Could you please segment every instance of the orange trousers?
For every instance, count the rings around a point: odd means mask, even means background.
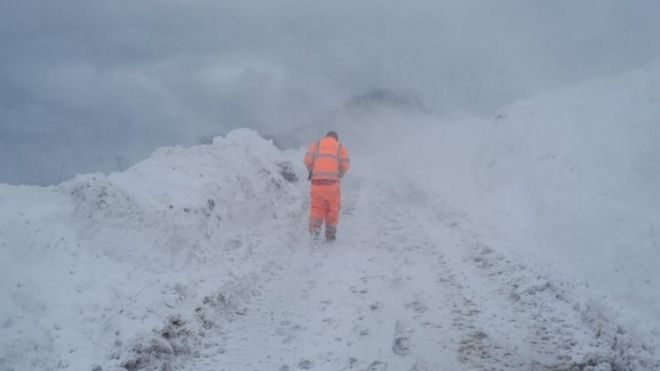
[[[325,222],[327,235],[329,231],[333,237],[339,220],[341,201],[340,183],[336,182],[331,184],[311,184],[311,196],[310,219],[309,228],[311,234],[319,231]]]

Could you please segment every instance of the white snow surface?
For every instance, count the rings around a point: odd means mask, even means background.
[[[444,126],[409,140],[409,150],[415,147],[422,158],[438,158],[422,168],[402,166],[412,179],[440,194],[473,218],[497,227],[491,239],[503,238],[499,250],[517,254],[522,260],[535,262],[554,276],[580,285],[585,297],[599,298],[594,305],[607,305],[614,318],[656,344],[660,333],[660,191],[660,61],[643,69],[576,87],[546,94],[502,108],[491,121],[471,120]]]
[[[126,353],[142,342],[149,343],[152,329],[163,327],[171,316],[190,313],[208,297],[216,298],[226,285],[243,284],[248,292],[273,269],[280,256],[291,255],[292,242],[297,238],[291,222],[302,223],[305,206],[301,185],[288,182],[280,174],[284,165],[292,166],[291,171],[301,173],[298,153],[282,152],[251,130],[238,130],[223,138],[216,138],[213,145],[188,148],[165,148],[123,173],[83,175],[59,186],[49,188],[0,186],[1,287],[0,318],[4,335],[0,339],[0,369],[18,370],[59,369],[85,370],[103,364],[103,369],[118,367],[129,357]]]
[[[339,132],[351,151],[353,168],[343,181],[342,219],[337,243],[309,243],[307,236],[308,185],[302,161],[304,150],[280,150],[252,130],[238,129],[206,146],[163,148],[123,173],[83,175],[55,187],[0,186],[0,370],[419,370],[658,370],[660,330],[660,170],[660,62],[640,70],[538,96],[503,108],[493,119],[440,123],[425,115],[386,113],[368,117],[344,117],[352,128]]]

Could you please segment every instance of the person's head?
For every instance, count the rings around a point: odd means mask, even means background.
[[[338,140],[338,136],[336,132],[331,130],[332,131],[329,131],[326,135],[326,137],[332,137],[336,140]]]

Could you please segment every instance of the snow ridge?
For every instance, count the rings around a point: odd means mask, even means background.
[[[0,233],[3,248],[0,260],[3,264],[2,298],[0,310],[4,330],[0,368],[12,370],[60,368],[87,369],[93,364],[103,364],[104,368],[125,365],[147,367],[143,360],[137,361],[134,352],[181,353],[181,346],[167,345],[150,334],[153,329],[173,328],[172,333],[189,329],[192,320],[181,317],[209,298],[229,295],[217,290],[225,286],[274,269],[274,264],[292,245],[291,230],[299,229],[305,215],[304,188],[298,180],[304,172],[297,153],[282,152],[252,130],[237,130],[209,145],[185,149],[179,147],[159,149],[148,159],[122,173],[82,175],[59,186],[46,188],[2,186]],[[237,290],[246,296],[250,290]]]

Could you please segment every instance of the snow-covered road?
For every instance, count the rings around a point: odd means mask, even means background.
[[[432,195],[411,187],[400,190],[357,180],[345,184],[345,205],[340,238],[335,244],[302,245],[291,261],[259,289],[259,293],[244,306],[231,312],[224,311],[218,325],[206,334],[204,350],[181,366],[188,370],[509,370],[614,370],[653,366],[644,351],[618,329],[572,301],[570,290],[502,256],[481,241],[471,229],[466,217],[449,211]],[[406,209],[392,210],[390,205],[409,205]]]

